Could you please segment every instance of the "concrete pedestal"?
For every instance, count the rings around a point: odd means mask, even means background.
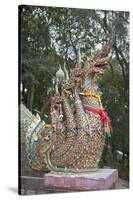
[[[99,190],[104,190],[108,189],[113,188],[118,178],[118,170],[116,169],[99,169],[97,170],[98,171],[79,174],[52,173],[45,174],[44,179],[44,190],[50,192],[61,192],[80,191]]]

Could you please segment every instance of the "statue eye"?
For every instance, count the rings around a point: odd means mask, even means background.
[[[45,140],[49,140],[51,138],[51,134],[50,134],[46,136],[45,135]]]

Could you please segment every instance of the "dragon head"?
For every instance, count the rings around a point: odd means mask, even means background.
[[[42,121],[43,122],[40,122],[37,128],[33,130],[29,135],[28,133],[28,140],[27,138],[26,148],[29,160],[29,164],[32,169],[39,170],[39,171],[42,170],[47,171],[48,169],[45,163],[43,162],[45,154],[49,151],[52,150],[53,142],[54,144],[55,138],[56,136],[52,126],[50,124],[46,124]]]
[[[110,41],[104,45],[100,51],[95,55],[91,56],[89,60],[88,58],[86,62],[85,61],[84,70],[84,77],[88,77],[92,80],[98,79],[97,78],[98,76],[104,74],[106,70],[107,69],[108,69],[111,59],[112,56],[111,51],[111,46],[109,42],[111,42]]]
[[[62,94],[63,96],[65,92],[66,95],[71,95],[71,93],[73,89],[75,86],[75,81],[72,79],[69,80],[64,82],[62,86],[62,92],[63,90]]]
[[[58,110],[59,106],[62,102],[63,100],[62,96],[58,93],[57,93],[52,97],[51,98],[51,104],[50,102],[51,106],[51,110],[56,109],[54,110]]]
[[[81,82],[81,80],[83,73],[83,69],[81,65],[82,64],[77,63],[73,69],[72,68],[71,74],[71,78],[74,82],[75,80],[75,82],[78,86]]]
[[[71,71],[71,78],[69,80],[65,81],[62,87],[63,90],[66,94],[71,95],[73,91],[73,89],[79,86],[80,86],[83,72],[83,70],[81,66],[81,64],[77,63],[73,69]]]
[[[53,129],[52,125],[48,124],[45,124],[44,128],[42,130],[38,135],[37,145],[40,151],[43,151],[43,153],[47,152],[50,148],[50,146],[51,148],[55,139],[55,133]]]

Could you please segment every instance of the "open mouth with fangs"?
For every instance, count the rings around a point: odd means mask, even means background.
[[[103,74],[106,68],[107,70],[108,66],[108,63],[101,63],[99,64],[95,64],[93,71],[96,73]]]

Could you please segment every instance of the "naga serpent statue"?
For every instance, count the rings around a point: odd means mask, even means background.
[[[101,158],[105,142],[106,132],[110,137],[110,132],[112,132],[111,124],[109,118],[102,105],[100,95],[100,91],[96,82],[99,75],[104,73],[104,72],[108,67],[111,60],[111,56],[110,49],[107,43],[102,49],[98,55],[92,57],[85,62],[84,66],[81,65],[81,63],[77,63],[71,73],[70,79],[65,81],[62,83],[61,92],[57,92],[51,99],[50,113],[51,117],[51,124],[46,124],[35,116],[33,116],[33,119],[30,125],[25,130],[25,140],[26,148],[30,166],[35,170],[44,171],[48,171],[69,173],[80,173],[97,170],[99,162]]]

